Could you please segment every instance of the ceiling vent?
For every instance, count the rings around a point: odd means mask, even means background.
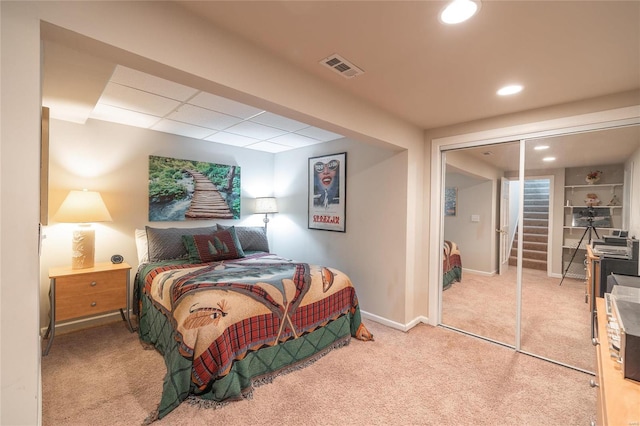
[[[321,64],[331,69],[345,78],[349,79],[364,73],[365,72],[353,64],[336,54],[334,54],[320,61],[320,65]]]

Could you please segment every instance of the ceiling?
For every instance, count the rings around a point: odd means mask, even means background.
[[[43,104],[50,108],[52,118],[83,123],[88,118],[112,122],[219,143],[268,152],[276,153],[338,139],[340,135],[256,108],[119,65],[96,62],[79,52],[70,50],[47,41],[45,45],[45,76],[43,84]],[[84,71],[86,62],[92,62],[97,74],[90,85],[84,84],[74,75],[77,69]],[[69,103],[64,97],[70,93],[78,93],[77,97],[88,98],[84,102]],[[55,93],[61,87],[67,88],[61,93]],[[75,86],[72,91],[68,86]],[[84,104],[85,108],[77,107]]]
[[[438,14],[446,2],[432,1],[176,1],[179,7],[268,51],[297,68],[420,128],[428,129],[592,98],[604,95],[640,89],[640,1],[484,1],[479,13],[468,22],[457,25],[445,25],[439,22]],[[275,152],[335,139],[340,135],[207,93],[202,92],[115,64],[95,68],[93,86],[82,90],[85,109],[79,121],[93,118],[119,122],[200,139]],[[45,50],[45,71],[42,99],[62,105],[71,88],[87,78],[75,78],[69,64],[85,63],[87,58],[69,58],[70,51],[50,43]],[[332,54],[337,54],[364,71],[360,75],[347,79],[318,63]],[[510,97],[498,97],[495,92],[504,84],[522,83],[524,91]]]
[[[525,169],[530,170],[539,170],[557,168],[579,167],[596,165],[622,165],[634,152],[640,148],[640,126],[634,125],[588,132],[526,140],[525,145]],[[467,154],[504,171],[517,171],[519,167],[519,142],[512,142],[465,149]],[[549,146],[543,150],[535,150],[541,146]],[[543,161],[549,157],[554,157],[553,161]]]

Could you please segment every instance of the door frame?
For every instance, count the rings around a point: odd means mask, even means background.
[[[429,252],[439,254],[429,256],[428,269],[428,323],[435,326],[441,324],[442,314],[442,266],[443,257],[441,242],[443,238],[444,178],[444,165],[442,161],[442,152],[450,149],[474,147],[518,140],[522,140],[584,132],[628,125],[640,124],[640,105],[632,106],[538,122],[432,139],[430,156],[431,170],[430,179],[431,199],[440,201],[431,203],[428,227],[429,231],[428,246]],[[521,174],[525,173],[521,166]],[[522,157],[521,163],[525,162]]]
[[[498,275],[503,275],[509,268],[509,259],[512,248],[511,231],[512,227],[511,218],[511,185],[512,179],[508,177],[502,177],[498,179],[500,183],[499,210],[499,225],[496,231],[499,235]],[[518,224],[517,220],[514,228],[517,228]]]

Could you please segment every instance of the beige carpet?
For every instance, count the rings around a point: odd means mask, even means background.
[[[596,391],[588,386],[589,375],[517,353],[505,347],[442,328],[420,325],[405,333],[368,321],[367,325],[377,339],[373,342],[361,342],[354,339],[349,346],[331,352],[307,368],[276,378],[273,383],[256,388],[252,399],[232,403],[216,410],[199,408],[184,403],[155,425],[387,425],[536,425],[585,425],[595,418]],[[128,332],[122,322],[57,336],[48,356],[43,358],[43,421],[45,425],[138,425],[155,408],[160,398],[165,370],[163,359],[156,351],[142,349],[136,335]]]
[[[595,357],[590,335],[590,317],[589,306],[585,301],[585,283],[581,280],[566,278],[560,287],[560,279],[547,277],[546,272],[530,269],[523,269],[523,286],[521,343],[522,350],[539,355],[589,371],[595,371]],[[510,268],[508,274],[491,277],[465,272],[462,282],[454,284],[443,293],[443,308],[442,323],[511,345],[515,345],[516,279],[516,268]]]

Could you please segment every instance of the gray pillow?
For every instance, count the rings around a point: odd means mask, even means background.
[[[147,235],[148,247],[148,256],[150,262],[156,262],[166,260],[184,258],[188,258],[188,252],[182,241],[182,235],[201,235],[212,234],[217,231],[217,227],[215,226],[192,228],[154,228],[147,226],[145,227]]]
[[[247,227],[235,226],[235,231],[243,251],[256,251],[269,252],[269,243],[263,227]],[[217,224],[219,230],[231,228],[228,226]]]

